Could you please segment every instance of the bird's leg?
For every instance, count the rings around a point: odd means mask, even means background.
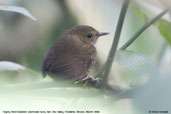
[[[96,80],[95,79],[91,74],[90,76],[88,76],[82,79],[82,81],[92,80]]]
[[[88,76],[86,78],[82,79],[82,81],[86,87],[87,85],[90,86],[94,86],[96,88],[100,88],[102,84],[102,80],[98,78],[95,79],[92,75]]]

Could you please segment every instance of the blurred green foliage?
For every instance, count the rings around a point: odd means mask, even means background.
[[[169,43],[171,46],[171,22],[167,21],[168,20],[161,19],[159,22],[159,29],[161,34]]]

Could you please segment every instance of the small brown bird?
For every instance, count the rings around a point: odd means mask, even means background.
[[[45,57],[44,58],[42,66],[42,73],[44,78],[47,74],[55,80],[60,77],[64,79],[75,81],[77,81],[81,80],[87,76],[89,72],[90,69],[94,66],[96,59],[96,51],[95,44],[99,36],[107,35],[109,33],[103,32],[99,32],[90,26],[80,25],[81,26],[76,26],[68,30],[61,35],[49,50]]]

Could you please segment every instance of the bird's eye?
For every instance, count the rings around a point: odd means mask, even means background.
[[[91,38],[92,36],[91,32],[90,34],[89,32],[87,35],[87,38]]]

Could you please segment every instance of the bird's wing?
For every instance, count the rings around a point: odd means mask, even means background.
[[[90,65],[89,65],[91,61],[91,57],[87,57],[87,60],[85,62],[81,62],[80,59],[74,56],[75,52],[75,51],[72,50],[73,45],[76,45],[71,43],[63,47],[62,42],[60,43],[57,44],[59,45],[55,45],[50,49],[45,58],[42,67],[42,72],[44,77],[47,75],[45,74],[53,75],[57,76],[57,75],[65,77],[67,79],[73,79],[74,81],[78,79],[79,77],[79,79],[83,78],[87,75],[87,71],[88,71]],[[84,64],[88,64],[87,66]],[[55,48],[53,47],[56,46]],[[86,62],[88,63],[85,63]]]

